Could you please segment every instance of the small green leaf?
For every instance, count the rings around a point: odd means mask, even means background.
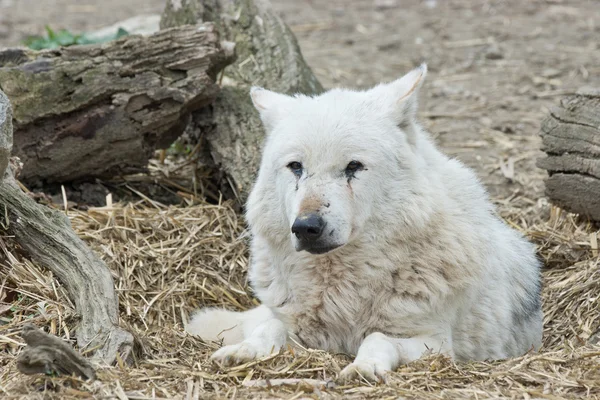
[[[46,37],[36,36],[28,37],[23,43],[28,47],[34,50],[53,49],[60,47],[65,47],[75,45],[80,45],[102,43],[114,40],[129,35],[129,32],[122,28],[119,28],[115,34],[102,38],[92,39],[83,34],[75,34],[66,29],[62,29],[56,33],[50,26],[46,26]]]
[[[48,37],[50,41],[55,41],[55,36],[56,36],[54,31],[49,27],[51,26],[46,25],[45,27],[47,34]]]
[[[115,39],[119,39],[125,36],[128,36],[129,34],[129,32],[122,28],[119,28],[115,37]]]

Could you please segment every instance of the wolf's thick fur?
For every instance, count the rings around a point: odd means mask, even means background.
[[[427,351],[442,352],[458,360],[498,359],[520,355],[541,346],[542,326],[539,264],[532,245],[497,217],[483,187],[471,170],[442,154],[416,120],[417,92],[427,73],[424,65],[396,81],[364,91],[335,89],[315,97],[287,96],[256,88],[250,92],[268,133],[258,178],[247,205],[247,219],[252,231],[250,284],[263,305],[244,314],[208,308],[197,313],[187,330],[207,340],[224,340],[225,345],[212,356],[223,363],[238,363],[269,354],[294,341],[308,347],[357,355],[355,361],[340,373],[342,378],[351,378],[358,373],[369,379],[383,378],[388,371],[422,356]],[[293,224],[308,215],[320,218],[324,232],[309,246],[291,231]]]

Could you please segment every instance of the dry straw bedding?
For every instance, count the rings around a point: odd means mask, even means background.
[[[25,398],[55,398],[59,399],[94,398],[140,399],[153,398],[412,398],[423,399],[468,398],[600,398],[600,347],[586,342],[600,324],[600,271],[597,234],[591,226],[560,210],[516,196],[497,202],[502,218],[534,240],[547,266],[544,275],[545,343],[543,352],[505,361],[458,364],[436,355],[401,368],[391,376],[387,385],[371,385],[365,382],[335,387],[330,381],[351,358],[318,351],[287,352],[228,370],[217,370],[208,361],[209,354],[218,346],[186,335],[183,326],[189,312],[203,305],[219,305],[234,309],[250,308],[255,301],[247,290],[245,276],[248,260],[244,220],[228,204],[210,205],[188,196],[188,206],[164,206],[150,200],[68,213],[75,231],[107,262],[112,271],[119,296],[122,322],[136,337],[140,344],[133,367],[121,365],[101,368],[98,382],[86,383],[74,378],[54,378],[22,375],[16,370],[15,359],[23,344],[19,334],[23,325],[30,321],[66,339],[72,339],[77,320],[73,305],[60,285],[49,272],[27,259],[8,237],[1,238],[0,294],[0,397],[8,399]]]

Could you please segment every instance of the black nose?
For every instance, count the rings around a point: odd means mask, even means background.
[[[325,222],[318,214],[314,213],[309,213],[307,214],[303,214],[297,217],[291,229],[292,233],[294,233],[299,240],[306,241],[313,241],[319,238],[321,235],[325,226]]]

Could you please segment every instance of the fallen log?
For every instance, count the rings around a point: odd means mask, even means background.
[[[205,21],[214,22],[223,38],[236,43],[236,61],[224,70],[222,89],[213,103],[193,114],[193,120],[188,128],[195,140],[205,142],[210,156],[218,168],[225,172],[229,186],[241,206],[246,200],[258,171],[264,134],[262,124],[249,96],[249,88],[254,85],[284,93],[316,94],[322,92],[323,88],[304,59],[295,37],[280,17],[275,14],[269,1],[265,0],[168,0],[160,22],[162,29]]]
[[[24,165],[19,179],[30,186],[56,182],[68,182],[96,177],[105,178],[144,171],[155,149],[167,147],[183,132],[191,112],[209,104],[217,95],[219,88],[215,81],[217,74],[234,59],[232,46],[221,46],[220,37],[214,24],[209,23],[194,27],[189,26],[165,30],[149,36],[129,36],[101,45],[76,46],[39,52],[26,49],[0,49],[0,87],[11,100],[14,111],[14,144],[13,155],[19,156]]]
[[[94,369],[89,362],[78,353],[66,342],[56,337],[46,333],[31,324],[26,324],[21,335],[25,341],[27,345],[21,352],[17,359],[17,367],[20,372],[29,375],[37,374],[56,375],[76,375],[85,379],[93,380],[96,379],[96,374]]]
[[[582,89],[574,95],[562,100],[559,106],[552,109],[549,116],[543,121],[541,130],[542,144],[542,149],[548,156],[537,161],[537,165],[548,172],[549,176],[545,181],[546,189],[546,194],[553,203],[571,212],[576,213],[593,220],[600,221],[600,89]]]
[[[118,301],[114,288],[114,283],[110,272],[106,265],[73,231],[69,219],[65,214],[37,203],[21,189],[13,176],[10,165],[4,172],[0,181],[0,231],[13,238],[29,257],[52,272],[64,286],[75,305],[80,318],[76,332],[76,336],[79,347],[95,351],[95,359],[111,364],[119,355],[124,361],[130,358],[134,339],[131,334],[119,327]],[[12,142],[10,102],[0,89],[0,144]]]

